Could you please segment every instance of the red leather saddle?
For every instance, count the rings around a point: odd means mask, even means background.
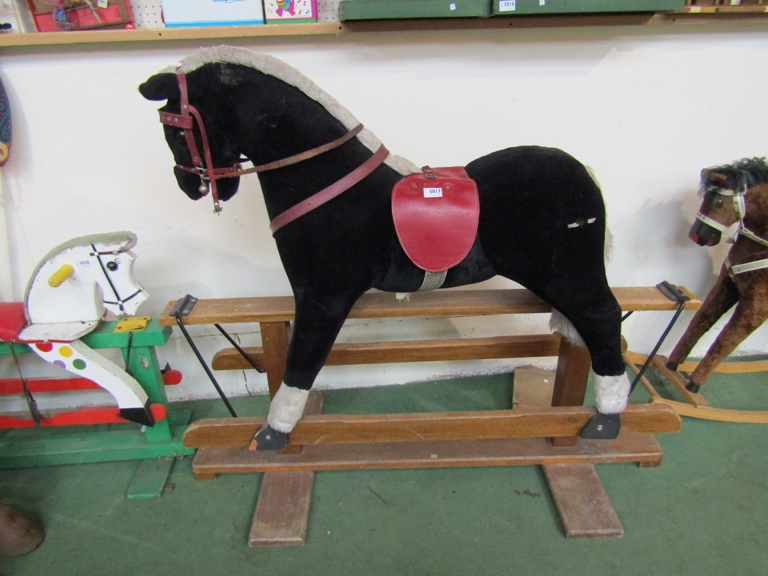
[[[465,258],[472,246],[477,233],[479,217],[479,201],[476,183],[470,178],[463,167],[434,168],[424,167],[422,173],[409,175],[395,185],[392,195],[392,212],[396,231],[403,249],[416,266],[430,272],[439,272],[455,266]]]

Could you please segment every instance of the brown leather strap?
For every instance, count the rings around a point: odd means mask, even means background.
[[[295,155],[280,160],[257,166],[245,169],[236,170],[220,174],[216,174],[216,178],[224,178],[244,175],[246,174],[263,172],[276,169],[295,164],[322,154],[338,147],[350,140],[363,130],[363,125],[359,124],[337,140],[328,143]]]
[[[214,204],[214,213],[221,212],[216,181],[220,179],[268,171],[292,165],[317,156],[338,147],[352,139],[363,130],[363,125],[359,124],[342,136],[331,142],[292,156],[276,161],[246,169],[237,164],[228,167],[214,168],[204,123],[198,110],[189,103],[186,74],[178,71],[176,74],[180,92],[180,114],[160,111],[160,123],[182,129],[192,160],[192,166],[176,165],[180,169],[195,174],[201,178],[201,195],[207,195],[209,185]],[[193,130],[196,119],[200,131],[203,148],[203,155],[201,155],[197,146]],[[329,189],[344,181],[343,178]],[[357,172],[358,169],[346,178]],[[354,182],[346,187],[353,186]],[[343,192],[346,188],[335,194]],[[360,179],[365,178],[365,173]],[[383,145],[377,153],[383,149]]]
[[[231,166],[206,170],[206,174],[211,174],[217,179],[242,176],[247,174],[264,172],[292,165],[317,156],[340,146],[353,138],[365,128],[361,123],[336,140],[306,151],[280,160],[244,169],[238,164]],[[160,118],[162,123],[183,129],[191,129],[193,125],[191,116],[184,116],[160,111]],[[194,167],[177,165],[178,168],[191,173],[200,174],[200,170]]]
[[[274,235],[279,229],[316,208],[326,203],[358,183],[375,170],[389,156],[389,151],[382,145],[369,159],[357,168],[333,184],[302,201],[280,214],[271,221],[270,227]]]

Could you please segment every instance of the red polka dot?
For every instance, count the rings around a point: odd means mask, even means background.
[[[36,348],[42,352],[50,352],[53,348],[52,344],[47,342],[42,342],[44,343],[39,343],[35,344]]]

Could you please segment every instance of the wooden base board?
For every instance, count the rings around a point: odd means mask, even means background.
[[[270,472],[263,477],[248,541],[250,547],[270,545],[303,545],[305,542],[314,476],[314,472]]]
[[[579,440],[574,447],[556,447],[546,438],[527,438],[492,440],[472,440],[411,443],[382,443],[304,446],[301,454],[282,455],[271,452],[249,451],[247,447],[199,449],[193,462],[193,473],[197,479],[214,479],[219,473],[241,473],[409,468],[484,466],[635,462],[647,466],[657,466],[661,463],[662,449],[651,434],[621,434],[617,440]]]
[[[161,497],[164,491],[176,458],[155,458],[141,460],[127,493],[127,498],[131,500],[141,500],[157,498]]]
[[[314,477],[314,473],[310,471],[294,471],[290,472],[271,472],[264,474],[261,485],[248,540],[250,547],[273,545],[303,545],[305,542]],[[303,415],[318,414],[322,412],[323,398],[320,392],[310,392]],[[287,450],[276,453],[279,457],[297,452]]]
[[[623,536],[623,527],[597,475],[593,464],[550,464],[542,467],[561,519],[566,536],[570,538],[599,537],[616,537]]]
[[[566,537],[571,538],[598,537],[616,537],[623,536],[623,528],[610,500],[601,483],[593,463],[581,463],[543,464],[542,469],[559,513]],[[542,407],[550,406],[554,390],[556,374],[533,366],[517,368],[514,375],[513,406]],[[553,446],[557,447],[574,446],[580,441],[577,437],[552,438]],[[660,460],[649,462],[642,462],[640,466],[647,467],[660,465]]]

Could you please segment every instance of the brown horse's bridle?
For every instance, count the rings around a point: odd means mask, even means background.
[[[743,236],[755,242],[764,246],[768,246],[768,240],[761,238],[745,226],[744,220],[746,213],[746,186],[738,191],[734,191],[714,186],[710,186],[707,190],[708,193],[718,194],[722,196],[731,197],[733,204],[734,210],[738,219],[738,226],[733,236],[727,239],[727,243],[735,243],[739,236]],[[728,259],[726,259],[726,266],[731,276],[738,274],[768,267],[768,258],[736,265],[731,265]],[[729,228],[698,211],[696,218],[697,219],[722,233]]]
[[[220,213],[222,209],[219,200],[216,182],[218,179],[234,177],[282,168],[317,156],[340,146],[353,138],[363,130],[363,125],[359,124],[339,138],[331,142],[289,157],[262,165],[245,168],[238,162],[231,166],[215,168],[213,164],[207,134],[203,120],[199,112],[189,101],[186,74],[176,71],[180,92],[180,114],[159,111],[161,123],[182,130],[192,159],[192,166],[176,165],[179,169],[199,176],[201,180],[199,191],[204,198],[210,190],[214,204],[214,213]],[[352,173],[296,206],[277,216],[273,221],[272,229],[274,233],[279,228],[339,194],[361,180],[382,163],[388,154],[382,145],[379,150],[367,161]],[[203,151],[200,155],[193,131],[196,120],[200,131]],[[353,173],[355,178],[349,178]]]

